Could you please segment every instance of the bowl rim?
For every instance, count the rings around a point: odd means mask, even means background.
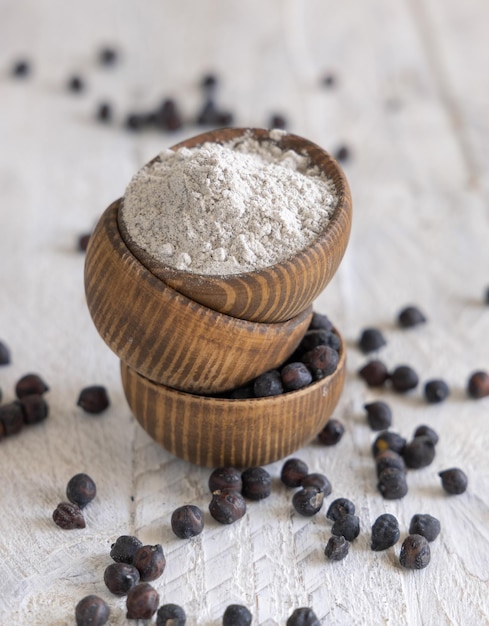
[[[307,264],[308,260],[307,250],[324,250],[325,242],[329,240],[331,232],[336,232],[336,227],[344,214],[350,214],[352,205],[350,188],[346,177],[338,161],[327,151],[317,144],[299,135],[278,129],[266,129],[254,127],[230,127],[210,130],[185,139],[169,148],[174,151],[186,147],[195,147],[208,142],[223,144],[230,140],[250,135],[259,142],[269,141],[281,145],[269,134],[275,131],[280,134],[280,142],[284,141],[298,142],[302,144],[301,152],[287,146],[283,148],[293,150],[299,154],[306,154],[311,160],[311,164],[316,166],[324,173],[324,164],[330,163],[334,170],[334,183],[337,195],[337,201],[332,214],[324,230],[306,246],[288,257],[280,261],[257,270],[223,274],[206,274],[173,268],[154,258],[142,247],[132,240],[128,232],[122,216],[123,212],[124,194],[120,199],[120,209],[117,216],[120,235],[127,247],[142,264],[153,273],[160,271],[182,277],[190,275],[205,282],[216,280],[222,281],[238,279],[246,280],[247,276],[259,277],[286,265],[293,260]],[[160,157],[159,153],[139,169],[142,169],[158,161]],[[323,166],[310,156],[310,152],[317,151]],[[222,139],[216,140],[216,136],[222,135]]]

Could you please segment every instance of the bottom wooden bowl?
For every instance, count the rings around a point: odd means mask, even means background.
[[[267,464],[285,457],[312,440],[323,427],[331,415],[340,397],[345,377],[345,347],[343,341],[338,367],[333,374],[302,389],[277,396],[242,400],[193,395],[157,384],[143,377],[125,364],[121,363],[122,384],[129,405],[137,419],[150,436],[175,456],[202,466],[213,467],[225,466],[246,467]]]

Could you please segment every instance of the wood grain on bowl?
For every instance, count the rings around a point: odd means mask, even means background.
[[[200,396],[181,392],[155,383],[145,378],[121,362],[122,383],[127,400],[136,418],[149,435],[174,455],[198,465],[210,467],[227,466],[246,467],[270,463],[286,456],[311,441],[324,426],[335,408],[342,392],[345,376],[346,348],[342,338],[342,348],[337,369],[333,374],[304,388],[272,397],[241,400]]]

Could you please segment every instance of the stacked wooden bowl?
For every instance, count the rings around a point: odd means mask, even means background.
[[[297,136],[284,134],[279,141],[282,148],[304,153],[335,183],[338,202],[326,229],[310,246],[285,261],[260,271],[236,275],[210,276],[175,270],[155,261],[130,238],[121,219],[121,200],[116,201],[104,212],[90,239],[85,262],[85,288],[88,307],[95,325],[102,338],[121,360],[122,381],[127,400],[136,418],[150,435],[172,453],[191,462],[211,467],[230,465],[241,467],[265,464],[284,457],[311,440],[325,424],[339,399],[345,375],[345,347],[341,339],[340,361],[334,373],[299,390],[265,398],[232,399],[221,397],[223,392],[239,387],[266,371],[279,367],[296,349],[308,328],[312,317],[312,303],[335,273],[347,246],[351,221],[351,200],[347,181],[335,160],[317,146]],[[210,141],[224,143],[243,134],[245,129],[222,129],[197,136],[173,147],[194,147]],[[270,139],[268,131],[247,129],[258,140]]]

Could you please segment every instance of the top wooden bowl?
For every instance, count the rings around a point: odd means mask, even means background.
[[[144,377],[172,388],[199,394],[213,394],[240,386],[258,375],[283,363],[295,350],[307,329],[312,315],[312,306],[290,320],[279,324],[267,324],[251,322],[224,315],[195,302],[176,291],[142,265],[127,247],[120,235],[117,216],[120,201],[116,201],[104,212],[90,238],[85,261],[85,290],[88,308],[97,329],[106,343],[122,361]]]
[[[131,239],[119,214],[119,226],[123,239],[138,260],[156,276],[162,279],[171,287],[194,301],[227,315],[255,322],[272,323],[287,321],[308,308],[329,282],[337,270],[347,246],[350,232],[352,203],[348,183],[340,167],[333,157],[315,144],[293,134],[285,134],[274,143],[284,149],[308,155],[313,163],[334,182],[338,197],[337,205],[325,231],[307,247],[286,260],[259,271],[240,274],[216,275],[204,275],[171,268],[157,261]],[[207,142],[225,143],[241,136],[246,132],[259,141],[271,141],[269,131],[261,129],[247,129],[233,128],[215,130],[198,135],[173,146],[174,150],[183,147],[191,148]]]

